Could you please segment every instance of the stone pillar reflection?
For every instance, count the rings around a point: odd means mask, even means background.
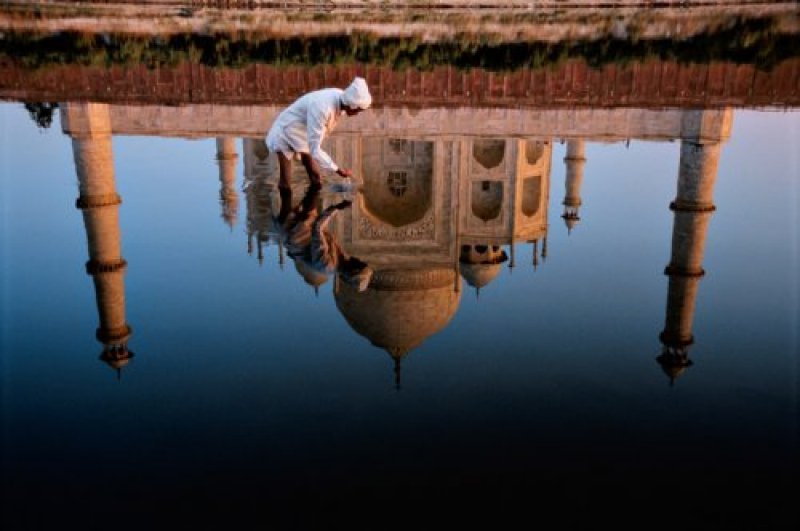
[[[71,117],[81,119],[87,126],[72,134],[73,151],[79,187],[79,196],[76,201],[76,207],[82,210],[87,239],[89,259],[86,264],[86,272],[93,277],[99,317],[99,326],[95,335],[104,347],[100,358],[118,371],[127,364],[133,355],[128,349],[128,343],[132,330],[126,320],[124,274],[127,264],[122,256],[119,222],[119,206],[122,201],[116,191],[114,174],[110,119],[108,106],[103,104],[70,104]]]
[[[273,227],[272,222],[273,217],[278,215],[281,203],[277,189],[278,173],[277,157],[270,155],[263,139],[245,138],[242,141],[244,174],[242,187],[245,199],[246,217],[246,228],[248,236],[248,254],[252,254],[256,249],[259,265],[264,263],[264,246],[268,244]]]
[[[702,266],[708,225],[714,211],[713,194],[721,148],[721,142],[705,142],[695,139],[682,141],[677,191],[677,196],[670,206],[674,213],[671,259],[665,271],[669,279],[665,326],[659,337],[663,345],[662,353],[657,359],[672,381],[692,364],[687,351],[694,341],[692,330],[699,281],[705,272]]]
[[[219,177],[221,186],[220,193],[221,216],[227,225],[232,228],[236,222],[238,214],[238,205],[239,199],[235,188],[236,178],[236,171],[238,155],[236,148],[236,143],[235,138],[230,137],[216,138],[216,144],[217,150],[216,157],[219,167]]]
[[[567,144],[567,151],[564,161],[566,165],[566,183],[565,181],[566,193],[563,202],[564,210],[562,215],[569,233],[580,220],[579,213],[579,208],[582,204],[580,192],[582,184],[584,167],[586,162],[585,154],[584,141],[582,140],[570,140]]]

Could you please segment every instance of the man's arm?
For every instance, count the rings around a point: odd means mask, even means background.
[[[307,116],[307,131],[308,143],[311,156],[314,160],[324,170],[335,172],[339,170],[338,166],[322,148],[321,144],[324,139],[325,133],[325,124],[329,118],[325,108],[315,103],[310,101]]]

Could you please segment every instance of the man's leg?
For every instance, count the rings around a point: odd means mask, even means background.
[[[279,176],[279,188],[286,190],[290,189],[290,183],[292,167],[292,159],[282,152],[278,151],[277,153],[280,171]]]
[[[301,160],[305,168],[312,186],[321,186],[321,173],[318,165],[311,156],[307,153],[301,153]]]

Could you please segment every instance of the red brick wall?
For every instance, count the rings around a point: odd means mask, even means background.
[[[621,66],[611,65],[596,69],[576,60],[552,69],[524,70],[508,73],[493,73],[481,70],[460,71],[452,67],[444,67],[425,72],[413,70],[397,71],[387,67],[354,66],[280,67],[253,65],[240,69],[217,69],[187,64],[172,68],[148,69],[142,66],[110,69],[84,66],[52,67],[38,71],[27,71],[10,64],[0,64],[0,98],[24,101],[96,101],[116,103],[163,104],[198,103],[245,104],[285,104],[306,91],[329,86],[346,86],[355,74],[367,77],[376,105],[540,107],[657,106],[795,106],[800,104],[800,58],[783,62],[769,71],[761,71],[752,66],[729,63],[713,63],[705,65],[683,65],[673,62],[652,61]]]

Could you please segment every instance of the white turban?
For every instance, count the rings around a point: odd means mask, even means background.
[[[372,98],[370,94],[365,80],[360,77],[356,77],[348,87],[344,91],[342,98],[342,102],[349,107],[364,109],[369,108],[372,102]]]

